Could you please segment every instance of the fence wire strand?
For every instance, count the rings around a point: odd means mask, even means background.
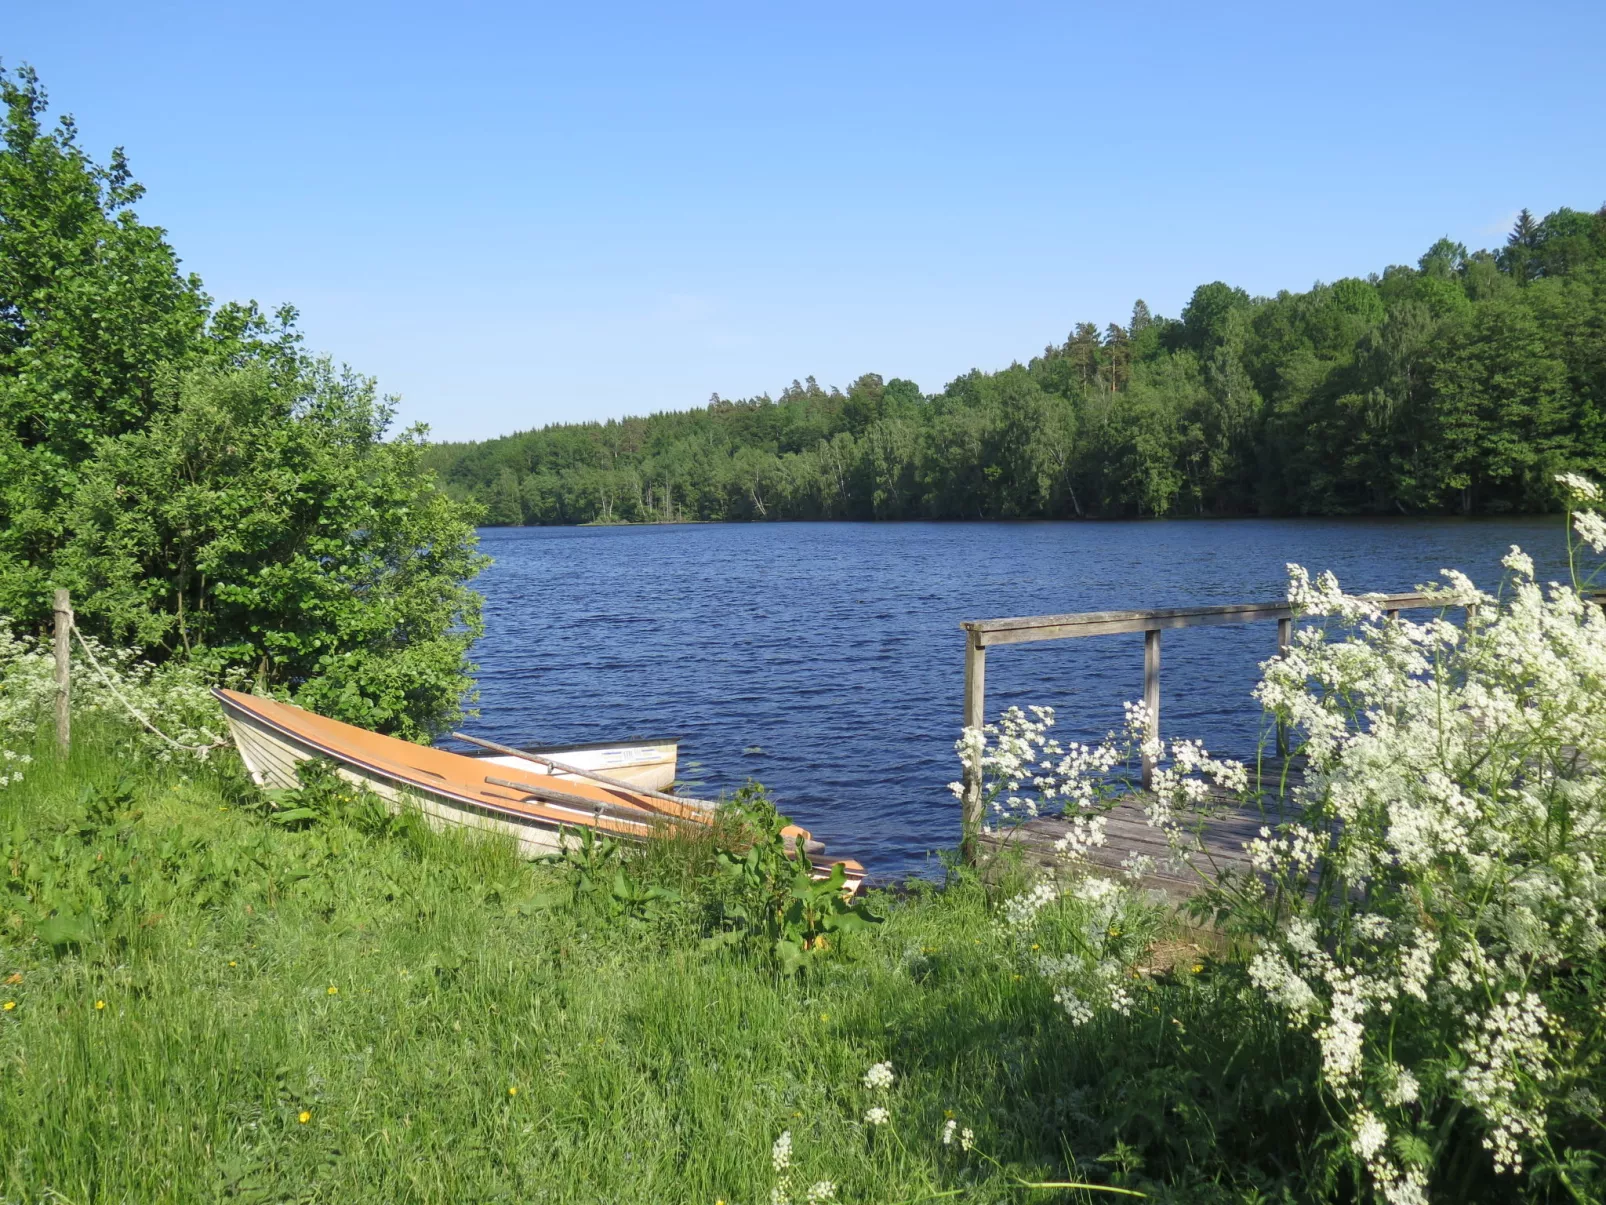
[[[87,641],[77,626],[75,620],[70,618],[69,625],[88,661],[106,687],[117,700],[142,726],[177,750],[192,753],[205,753],[215,749],[227,747],[230,742],[225,739],[215,739],[211,744],[197,745],[188,745],[176,740],[158,728],[124,696],[96,659]],[[213,735],[202,728],[203,733],[209,736]]]

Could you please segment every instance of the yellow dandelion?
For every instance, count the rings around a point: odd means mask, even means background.
[[[15,1000],[7,1000],[3,1006],[3,1010],[8,1012],[14,1010],[17,1006]]]
[[[517,1095],[519,1089],[515,1086],[510,1086],[507,1091],[508,1097],[513,1097]]]
[[[1204,968],[1202,964],[1194,964],[1191,968],[1192,973],[1197,974],[1202,972]]]
[[[237,967],[237,960],[229,960],[228,966],[231,968]]]
[[[1034,951],[1040,949],[1040,945],[1037,943],[1033,943],[1030,948]]]
[[[303,1109],[298,1116],[298,1123],[303,1125],[309,1123],[312,1118],[312,1112]]]
[[[820,1019],[821,1023],[829,1021],[829,1013],[820,1013]]]
[[[338,987],[332,985],[327,989],[327,994],[330,996],[338,995],[339,991]]]
[[[96,1010],[104,1010],[106,1006],[105,1000],[95,1000],[94,1006]]]

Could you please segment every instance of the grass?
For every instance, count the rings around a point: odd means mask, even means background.
[[[1308,1059],[1210,972],[1163,974],[1145,984],[1136,1013],[1074,1028],[997,932],[996,892],[969,878],[873,898],[885,921],[800,976],[780,976],[761,953],[705,948],[704,849],[660,849],[633,869],[687,896],[652,920],[631,919],[590,900],[547,906],[570,870],[519,863],[506,846],[433,834],[417,824],[356,825],[335,820],[292,832],[271,823],[235,766],[192,771],[130,761],[117,731],[81,725],[64,762],[42,741],[26,782],[0,792],[0,1004],[0,1102],[0,1193],[9,1201],[478,1201],[755,1203],[772,1199],[771,1145],[783,1130],[793,1134],[794,1192],[829,1179],[843,1202],[1127,1200],[1021,1183],[1089,1179],[1170,1200],[1272,1200],[1306,1173],[1303,1152],[1319,1129]],[[883,1098],[861,1084],[866,1068],[890,1059],[899,1079]],[[948,1116],[976,1130],[977,1151],[938,1141]],[[870,1104],[885,1103],[894,1122],[877,1130],[860,1122]]]

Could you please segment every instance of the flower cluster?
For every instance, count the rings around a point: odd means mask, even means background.
[[[83,638],[94,658],[91,663],[75,635],[71,663],[73,715],[103,714],[128,722],[128,705],[159,722],[161,729],[182,746],[211,746],[221,738],[222,718],[210,691],[213,680],[201,667],[173,662],[158,667],[142,661],[132,651],[109,648],[91,637]],[[39,725],[47,719],[55,700],[54,656],[43,642],[19,637],[0,616],[0,788],[20,782],[30,758],[17,747],[31,743]],[[206,756],[206,752],[184,753],[130,721],[131,738],[142,753],[162,761]]]
[[[1085,874],[1063,891],[1044,881],[1003,903],[999,929],[1014,945],[1021,965],[1052,986],[1054,999],[1074,1025],[1091,1021],[1100,1009],[1109,1008],[1126,1015],[1133,1006],[1129,986],[1135,962],[1144,952],[1157,915],[1154,907],[1143,900],[1131,885]]]
[[[1051,814],[1062,818],[1066,828],[1054,846],[1063,860],[1076,865],[1107,843],[1107,812],[1135,795],[1138,775],[1145,762],[1150,770],[1151,789],[1142,795],[1148,822],[1166,833],[1175,858],[1187,858],[1189,844],[1176,829],[1176,811],[1195,809],[1213,795],[1242,790],[1248,778],[1242,764],[1211,758],[1199,742],[1182,740],[1166,744],[1151,737],[1150,715],[1144,703],[1126,702],[1122,727],[1109,732],[1100,744],[1061,743],[1050,735],[1056,719],[1051,707],[1007,708],[996,724],[964,729],[954,748],[962,763],[979,784],[981,796],[994,824],[1017,823]],[[965,783],[959,780],[948,784],[956,796],[964,797]]]
[[[884,1091],[890,1088],[895,1079],[891,1062],[880,1062],[873,1065],[868,1069],[863,1078],[864,1087],[868,1090],[877,1091]]]
[[[782,1132],[772,1145],[771,1156],[772,1168],[777,1180],[771,1190],[770,1205],[793,1205],[792,1186],[792,1139],[790,1130]],[[823,1179],[813,1183],[805,1190],[803,1198],[805,1205],[828,1205],[836,1200],[836,1187],[832,1181]]]
[[[1603,1002],[1580,990],[1574,968],[1600,962],[1606,936],[1606,616],[1573,585],[1538,583],[1531,558],[1514,547],[1504,560],[1508,581],[1497,600],[1452,571],[1431,595],[1446,611],[1418,622],[1387,614],[1375,597],[1345,595],[1334,578],[1291,566],[1289,598],[1300,622],[1292,646],[1266,666],[1256,694],[1280,722],[1300,735],[1307,776],[1289,791],[1285,820],[1246,844],[1255,876],[1222,887],[1215,902],[1246,931],[1265,935],[1248,968],[1250,981],[1319,1047],[1324,1086],[1348,1120],[1349,1144],[1391,1205],[1426,1202],[1429,1172],[1416,1137],[1459,1109],[1476,1115],[1496,1172],[1516,1174],[1547,1149],[1554,1120],[1576,1110],[1568,1067],[1583,1067],[1575,1035],[1597,1030]],[[1606,527],[1592,510],[1573,514],[1572,528],[1596,551],[1606,551]],[[1560,479],[1577,504],[1599,501],[1598,486],[1570,474]],[[1454,623],[1451,608],[1467,608],[1463,623]]]

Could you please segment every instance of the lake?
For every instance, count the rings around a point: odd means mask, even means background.
[[[771,787],[783,810],[827,842],[829,851],[858,857],[878,878],[929,871],[931,852],[958,843],[958,805],[945,786],[959,775],[952,747],[962,718],[963,620],[1017,615],[1272,600],[1284,595],[1286,562],[1334,571],[1347,590],[1402,591],[1436,579],[1441,566],[1462,568],[1487,590],[1499,584],[1500,558],[1514,542],[1531,553],[1543,577],[1566,575],[1561,518],[1492,520],[1281,520],[873,524],[843,523],[482,529],[482,547],[496,562],[477,583],[485,595],[486,636],[475,646],[482,714],[468,730],[505,744],[562,743],[644,736],[681,738],[681,776],[699,792],[730,791],[751,777]],[[1010,703],[1053,705],[1062,738],[1096,739],[1120,720],[1123,701],[1141,698],[1143,639],[1136,634],[997,648],[988,655],[988,718]],[[1164,638],[1162,713],[1164,735],[1198,737],[1216,754],[1251,755],[1261,726],[1250,694],[1259,661],[1276,651],[1275,623],[1169,631]]]

